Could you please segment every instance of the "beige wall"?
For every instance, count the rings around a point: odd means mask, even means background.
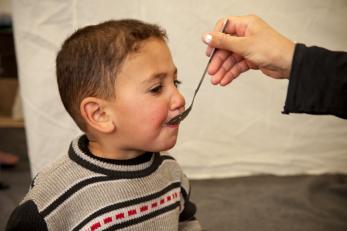
[[[11,10],[11,0],[0,0],[0,13],[9,13],[13,12]]]
[[[347,15],[347,1],[343,0],[215,0],[179,0],[173,1],[151,0],[105,0],[101,1],[89,0],[59,1],[15,0],[13,9],[19,60],[21,87],[32,170],[33,174],[60,155],[66,153],[70,140],[80,132],[66,113],[60,101],[55,78],[55,61],[56,52],[64,39],[78,27],[110,19],[127,18],[136,18],[159,24],[168,30],[170,47],[183,84],[180,88],[189,103],[207,61],[204,53],[206,46],[202,43],[200,38],[203,33],[212,29],[217,19],[227,15],[258,14],[279,31],[293,39],[311,45],[319,45],[335,50],[347,50],[347,33],[346,29]],[[251,71],[244,74],[230,85],[224,88],[211,86],[207,77],[196,99],[194,108],[188,118],[182,123],[178,142],[175,148],[170,151],[181,164],[189,177],[199,178],[222,177],[260,174],[266,173],[283,175],[305,173],[347,172],[347,122],[332,116],[282,115],[288,81],[276,81],[265,77],[259,72]]]

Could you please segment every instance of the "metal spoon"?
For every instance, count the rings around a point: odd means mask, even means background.
[[[214,48],[211,53],[210,57],[203,73],[199,83],[194,93],[193,98],[191,104],[185,111],[169,120],[167,123],[167,125],[173,125],[177,124],[186,118],[187,116],[190,112],[192,108],[197,92],[198,92],[203,81],[208,69],[208,67],[215,53],[215,48]],[[223,33],[228,23],[228,19],[226,19],[223,24],[221,31]]]

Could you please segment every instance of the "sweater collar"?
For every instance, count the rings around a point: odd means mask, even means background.
[[[88,143],[89,141],[86,135],[82,135],[74,140],[72,142],[69,149],[69,156],[73,161],[82,166],[92,171],[111,176],[115,177],[115,176],[123,178],[132,178],[149,175],[149,174],[157,169],[160,164],[160,153],[147,152],[135,158],[127,160],[116,160],[103,158],[93,155],[90,151],[88,147]]]

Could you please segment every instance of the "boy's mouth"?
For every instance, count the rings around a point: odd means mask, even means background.
[[[180,122],[174,124],[170,123],[165,123],[165,126],[170,127],[178,127],[179,123]]]
[[[165,126],[171,127],[175,127],[179,125],[181,121],[177,121],[176,123],[169,122],[173,119],[172,118],[176,117],[174,116],[170,118],[165,122]]]
[[[181,122],[175,123],[167,123],[170,121],[166,121],[168,122],[165,122],[165,126],[171,127],[175,127],[179,125],[180,123]]]

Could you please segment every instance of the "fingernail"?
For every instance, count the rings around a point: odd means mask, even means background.
[[[208,34],[206,36],[205,34],[204,40],[208,45],[212,40],[212,35]]]

